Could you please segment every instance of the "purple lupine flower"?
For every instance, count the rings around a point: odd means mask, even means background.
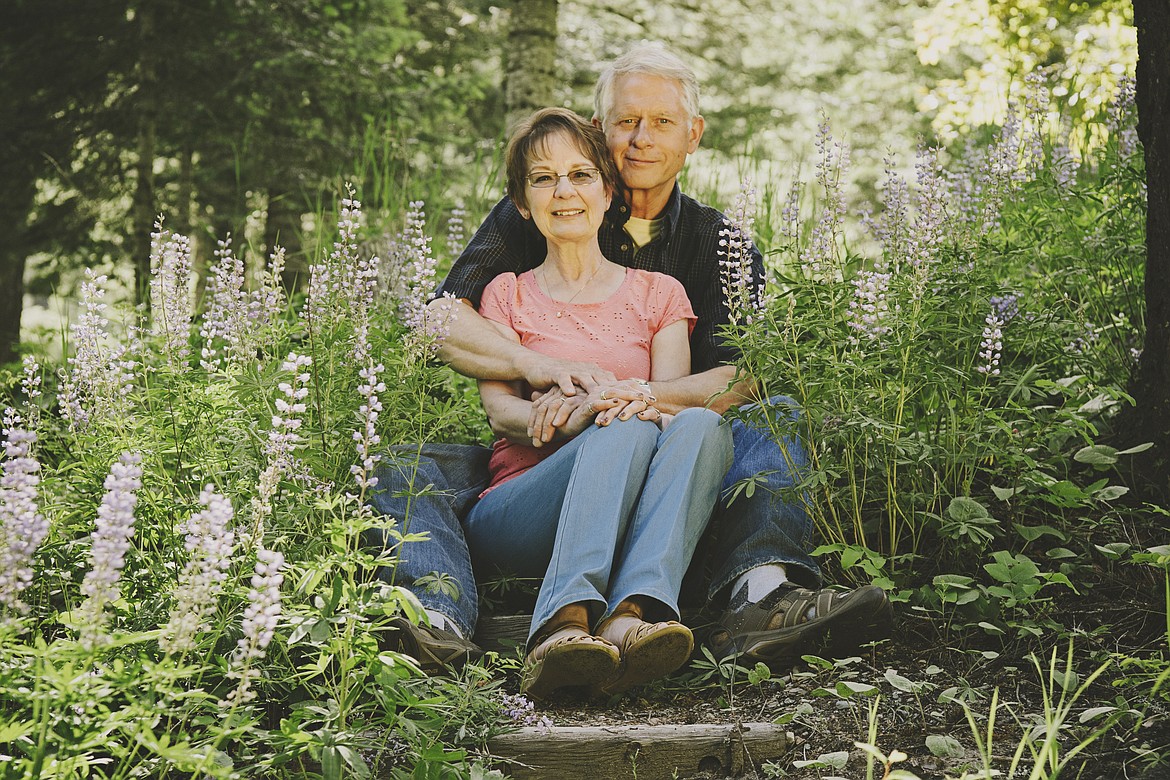
[[[1118,80],[1117,95],[1108,108],[1106,125],[1111,136],[1117,139],[1119,155],[1123,159],[1127,159],[1136,153],[1139,140],[1137,134],[1136,80],[1131,76],[1127,75]]]
[[[921,146],[917,151],[915,164],[917,189],[915,200],[915,215],[907,244],[906,256],[911,267],[926,266],[934,261],[943,242],[946,230],[947,200],[947,189],[940,160],[941,148]]]
[[[720,231],[719,248],[716,253],[720,256],[720,275],[724,299],[729,311],[729,319],[732,324],[751,323],[760,306],[762,280],[753,279],[752,254],[753,244],[751,235],[755,220],[756,202],[756,192],[749,179],[744,179],[730,217],[724,219],[724,226]]]
[[[807,267],[814,278],[827,279],[838,274],[838,240],[843,226],[846,209],[845,199],[840,184],[845,179],[849,165],[850,151],[848,146],[833,140],[828,120],[824,118],[819,127],[815,144],[818,150],[818,158],[816,179],[823,189],[825,198],[822,211],[811,233],[809,244],[800,255],[801,263]]]
[[[862,221],[883,249],[883,258],[876,266],[876,270],[883,271],[889,268],[899,268],[909,255],[909,196],[907,182],[895,169],[895,160],[887,156],[884,160],[885,177],[879,186],[883,208],[881,215],[876,220],[866,216]]]
[[[979,356],[982,363],[975,368],[978,372],[993,376],[1000,375],[1000,362],[1002,354],[1002,329],[1003,323],[994,312],[985,317],[986,326],[983,330],[983,337],[980,347]]]
[[[1007,325],[1019,315],[1019,297],[1014,293],[1008,293],[1002,296],[992,296],[989,301],[994,313],[1003,325]]]
[[[134,511],[137,501],[136,491],[141,487],[141,454],[124,452],[112,466],[104,484],[106,492],[99,507],[95,530],[92,535],[91,565],[82,582],[81,593],[87,600],[79,607],[82,644],[91,647],[96,644],[105,625],[105,607],[120,597],[119,583],[134,530]]]
[[[547,715],[537,715],[534,703],[522,694],[504,694],[501,703],[501,713],[515,723],[524,726],[535,727],[538,733],[545,734],[551,733],[553,726],[552,720]]]
[[[889,333],[892,329],[888,322],[890,311],[887,295],[891,274],[867,270],[860,270],[853,281],[855,289],[854,295],[849,305],[849,318],[846,323],[854,332],[849,338],[850,343],[857,344],[876,341]]]
[[[261,548],[257,549],[255,566],[241,628],[243,633],[229,660],[230,671],[227,676],[240,681],[236,689],[230,692],[222,704],[226,706],[245,703],[256,696],[251,687],[253,680],[259,675],[252,662],[264,658],[266,649],[274,637],[281,612],[281,600],[280,589],[283,583],[284,556],[279,552]]]
[[[212,485],[206,485],[198,499],[204,509],[192,515],[180,529],[186,535],[185,548],[190,556],[180,576],[175,592],[175,603],[159,640],[159,648],[168,653],[182,653],[193,649],[196,637],[204,621],[215,612],[216,604],[232,560],[235,536],[229,527],[234,514],[230,501],[217,493]]]
[[[785,199],[781,214],[781,234],[790,241],[796,241],[799,237],[800,203],[800,196],[803,189],[803,182],[795,179]]]
[[[5,453],[3,476],[0,480],[0,620],[6,612],[24,615],[29,607],[20,599],[20,593],[31,584],[33,579],[33,559],[36,550],[50,531],[48,521],[38,512],[37,499],[40,466],[31,452],[36,440],[36,433],[22,428],[20,417],[14,409],[7,408],[4,417]]]
[[[172,370],[181,370],[185,365],[189,352],[189,341],[192,322],[191,291],[192,252],[189,238],[162,228],[162,218],[155,222],[155,232],[151,234],[151,266],[152,278],[150,284],[154,332],[162,338],[167,361]]]

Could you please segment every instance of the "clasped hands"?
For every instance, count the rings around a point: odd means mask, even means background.
[[[654,406],[655,397],[649,393],[648,385],[637,380],[616,380],[597,384],[590,390],[578,387],[574,395],[566,395],[560,386],[555,385],[547,391],[533,393],[531,411],[527,431],[534,447],[539,447],[553,439],[558,432],[569,437],[584,431],[590,425],[607,426],[615,420],[627,420],[635,416],[643,420],[655,422],[664,428],[672,416],[666,415]]]

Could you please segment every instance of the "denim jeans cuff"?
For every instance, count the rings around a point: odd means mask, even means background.
[[[731,586],[740,576],[753,569],[764,565],[777,564],[785,566],[788,579],[800,586],[816,590],[822,587],[823,582],[819,567],[807,557],[799,558],[780,556],[774,556],[742,565],[718,580],[712,582],[708,592],[708,600],[713,603],[725,589]],[[726,594],[726,601],[733,594]]]

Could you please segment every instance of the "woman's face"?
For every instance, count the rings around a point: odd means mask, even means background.
[[[525,185],[529,212],[539,230],[551,243],[571,243],[586,242],[594,238],[610,205],[611,196],[598,174],[591,183],[573,184],[568,176],[575,172],[596,171],[596,166],[563,132],[548,136],[537,148],[528,169],[528,176]],[[546,180],[550,176],[555,178],[555,185],[547,187],[533,187],[532,180]]]

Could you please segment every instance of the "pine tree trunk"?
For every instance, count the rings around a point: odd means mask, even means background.
[[[517,0],[513,3],[505,59],[504,94],[508,127],[537,109],[552,105],[558,84],[556,63],[557,47],[557,0]]]
[[[18,357],[21,338],[21,325],[24,291],[24,276],[28,252],[27,233],[28,217],[33,204],[36,190],[35,177],[31,170],[18,167],[0,189],[0,224],[6,225],[6,232],[0,239],[0,365],[13,361]]]
[[[1139,429],[1159,444],[1160,454],[1154,456],[1164,465],[1170,460],[1170,5],[1164,0],[1133,0],[1134,20],[1138,35],[1138,59],[1136,79],[1136,96],[1139,119],[1138,134],[1144,148],[1148,195],[1146,230],[1147,257],[1145,278],[1146,332],[1135,396]],[[1167,477],[1168,470],[1162,472],[1159,487],[1170,496],[1170,482]]]

